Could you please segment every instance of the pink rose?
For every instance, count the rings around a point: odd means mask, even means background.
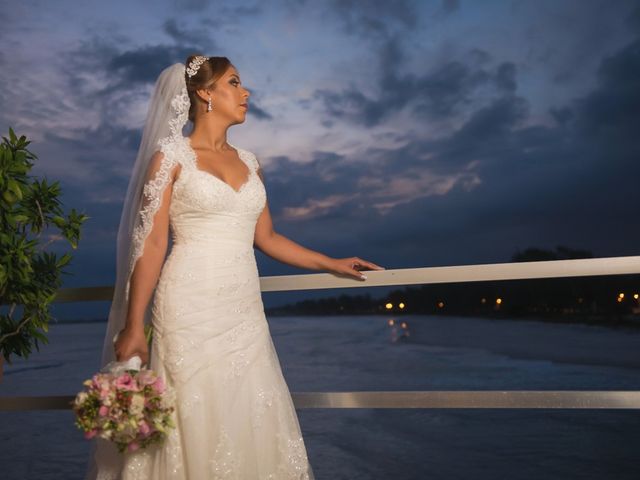
[[[116,387],[120,389],[127,390],[132,391],[130,390],[135,390],[136,386],[134,380],[129,373],[123,373],[116,381]]]
[[[92,378],[92,385],[94,389],[103,389],[101,390],[108,389],[110,386],[110,379],[104,374],[95,374]]]
[[[132,442],[128,447],[129,451],[135,451],[139,448],[139,444],[136,442]]]
[[[160,377],[158,377],[153,384],[153,388],[155,389],[157,393],[163,393],[165,389],[165,385],[163,379]]]
[[[155,376],[152,371],[151,371],[147,369],[143,369],[137,374],[137,378],[140,385],[143,386],[152,384],[155,380]]]
[[[96,436],[97,432],[97,430],[95,429],[88,431],[84,433],[84,435],[86,439],[90,439]]]
[[[108,407],[102,405],[99,410],[99,415],[101,416],[105,416],[107,415],[109,411]]]
[[[145,437],[148,436],[151,430],[149,426],[146,421],[141,421],[140,424],[139,428],[139,432]]]

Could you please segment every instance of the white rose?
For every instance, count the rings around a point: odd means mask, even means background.
[[[143,410],[144,406],[144,396],[140,394],[134,394],[132,398],[130,409],[131,414],[135,416],[141,414]]]
[[[76,405],[80,405],[85,402],[88,396],[86,392],[83,391],[78,394],[75,401]]]

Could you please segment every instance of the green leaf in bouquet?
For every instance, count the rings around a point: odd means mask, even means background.
[[[145,337],[148,344],[151,344],[153,333],[153,327],[151,324],[147,324],[144,328]]]

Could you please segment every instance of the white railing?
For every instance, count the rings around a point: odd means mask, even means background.
[[[348,277],[341,278],[330,273],[260,277],[262,292],[403,285],[545,278],[632,274],[640,274],[640,256],[589,259],[489,264],[366,271],[367,280],[358,280]],[[385,391],[381,392],[291,392],[296,408],[503,408],[624,409],[640,409],[640,391],[407,391]],[[34,397],[0,397],[0,411],[13,410],[69,409],[73,396],[38,396]],[[60,302],[81,301],[110,301],[114,292],[112,287],[61,289],[56,301]]]

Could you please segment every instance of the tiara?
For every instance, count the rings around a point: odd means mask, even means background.
[[[191,62],[186,70],[187,73],[189,78],[195,75],[198,71],[200,67],[203,63],[209,59],[209,57],[197,55]]]

